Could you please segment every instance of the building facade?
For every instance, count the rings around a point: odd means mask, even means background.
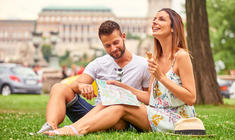
[[[31,53],[34,49],[31,42],[32,38],[32,36],[31,34],[34,30],[36,21],[34,20],[0,20],[0,60],[8,60],[12,59],[15,60],[20,59],[19,53],[23,53],[24,57],[23,58],[31,57],[25,54],[27,53]],[[22,50],[26,49],[25,50],[25,51]]]
[[[104,7],[45,7],[39,14],[37,22],[37,31],[42,32],[44,37],[49,39],[51,31],[59,32],[59,36],[60,40],[56,47],[55,47],[57,54],[62,55],[66,50],[70,50],[73,55],[81,56],[85,54],[89,56],[95,53],[91,51],[92,48],[101,49],[102,45],[99,40],[98,35],[98,29],[101,23],[108,19],[117,21],[120,25],[123,32],[132,34],[137,35],[147,35],[147,27],[148,29],[146,18],[124,17],[126,18],[118,17],[113,13],[111,9]]]
[[[171,0],[148,0],[148,11],[146,17],[118,17],[114,14],[110,8],[104,7],[68,7],[52,6],[43,8],[39,14],[37,19],[32,21],[26,20],[0,20],[0,59],[4,59],[9,56],[17,56],[16,53],[19,53],[16,48],[20,48],[21,47],[27,50],[31,50],[27,47],[31,47],[34,52],[34,48],[32,44],[32,37],[31,33],[35,31],[43,33],[44,43],[50,43],[51,37],[51,32],[59,32],[58,36],[59,40],[54,47],[55,51],[58,55],[64,55],[66,50],[70,51],[72,56],[81,57],[84,55],[90,56],[94,56],[97,50],[103,49],[102,45],[98,37],[98,28],[102,22],[109,19],[116,21],[120,24],[122,32],[128,33],[134,35],[144,38],[146,35],[151,34],[151,29],[152,21],[153,17],[157,10],[163,7],[171,7]],[[139,41],[127,40],[126,43],[131,47],[130,49],[134,53],[140,52],[140,46]],[[31,55],[33,60],[34,53],[32,51]],[[20,51],[22,52],[22,48]]]

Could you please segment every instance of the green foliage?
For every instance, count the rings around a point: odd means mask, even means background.
[[[43,57],[48,63],[50,61],[50,57],[52,54],[52,46],[49,44],[43,44],[41,48],[41,51],[43,55]]]
[[[87,61],[88,56],[87,55],[85,52],[82,57],[83,60],[86,61]]]
[[[88,57],[87,53],[84,53],[80,59],[78,59],[80,60],[75,62],[76,65],[85,67],[89,64]]]
[[[235,11],[235,1],[233,0],[207,0],[207,7],[209,24],[210,36],[211,43],[214,59],[216,61],[221,60],[225,63],[226,69],[225,67],[226,70],[235,69],[235,17],[234,19]]]
[[[134,131],[109,131],[93,133],[89,134],[85,136],[78,137],[74,136],[64,136],[50,137],[43,135],[39,135],[35,134],[45,122],[46,105],[49,98],[49,95],[19,95],[1,96],[0,94],[0,133],[1,139],[5,139],[7,140],[12,139],[16,140],[17,139],[31,140],[32,139],[67,139],[69,140],[84,139],[94,140],[92,139],[108,140],[112,139],[117,140],[128,139],[144,140],[167,139],[189,139],[187,140],[196,139],[234,139],[235,131],[235,118],[234,120],[235,112],[235,99],[227,99],[224,101],[225,105],[199,105],[195,106],[197,115],[203,122],[205,126],[207,134],[214,134],[217,136],[211,137],[201,137],[179,136],[172,136],[168,134],[161,133],[151,132],[138,133]],[[60,127],[71,124],[67,116],[64,121],[60,126]],[[90,101],[93,103],[95,101]]]
[[[131,34],[132,33],[127,33],[126,35],[126,39],[140,40],[141,38],[139,36]]]
[[[70,51],[66,50],[65,54],[64,55],[59,57],[59,62],[60,66],[65,65],[67,65],[69,68],[73,63],[73,61],[71,57],[70,56]]]
[[[90,63],[87,61],[80,61],[75,63],[77,64],[75,65],[81,66],[85,67],[84,68]]]

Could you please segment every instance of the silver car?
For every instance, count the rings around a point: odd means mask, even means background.
[[[14,64],[10,64],[0,63],[0,93],[5,96],[10,94],[13,93],[25,93],[40,94],[42,90],[42,84],[40,79],[39,76],[37,76],[31,68],[21,66],[21,65]]]

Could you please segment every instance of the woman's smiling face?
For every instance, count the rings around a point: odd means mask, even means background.
[[[174,32],[173,31],[171,27],[171,21],[168,13],[164,11],[161,11],[157,13],[154,18],[153,21],[152,27],[153,37],[157,38],[166,36],[170,34],[172,33],[170,32]]]

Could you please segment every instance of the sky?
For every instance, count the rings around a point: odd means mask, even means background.
[[[46,7],[47,6],[76,6],[80,7],[85,6],[104,6],[112,9],[112,10],[116,16],[121,17],[145,17],[147,13],[147,8],[148,6],[147,1],[149,0],[0,0],[0,19],[30,19],[32,20],[37,19],[38,15],[42,8]],[[186,0],[173,0],[173,9],[177,11],[182,17],[183,15],[182,3]]]

